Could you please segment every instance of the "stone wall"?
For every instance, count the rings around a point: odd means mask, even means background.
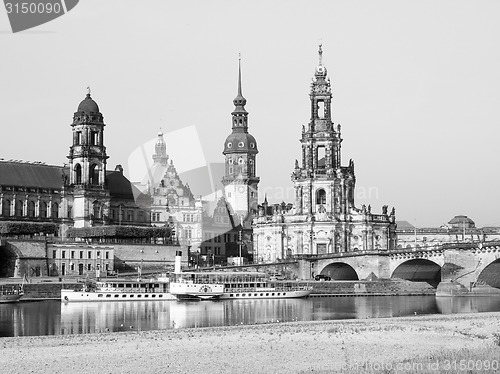
[[[137,271],[137,267],[141,267],[143,272],[152,271],[164,271],[165,269],[172,270],[174,265],[176,251],[182,251],[182,264],[183,268],[187,268],[188,254],[187,247],[182,246],[156,245],[150,245],[142,244],[138,245],[130,244],[113,244],[114,252],[114,267],[118,272]]]

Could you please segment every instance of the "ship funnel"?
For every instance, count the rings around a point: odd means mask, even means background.
[[[176,251],[175,259],[174,272],[176,274],[180,274],[181,272],[181,265],[182,255],[182,251]]]

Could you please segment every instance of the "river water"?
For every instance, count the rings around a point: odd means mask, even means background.
[[[382,296],[378,297],[312,297],[303,299],[248,300],[200,301],[156,301],[63,303],[56,301],[22,302],[13,304],[0,304],[0,336],[27,336],[80,334],[111,331],[134,331],[193,327],[224,326],[247,324],[260,324],[274,322],[324,320],[363,318],[394,317],[421,314],[475,313],[491,311],[500,311],[500,296],[482,297],[437,298],[433,296]]]

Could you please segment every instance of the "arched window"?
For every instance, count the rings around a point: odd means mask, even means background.
[[[94,185],[98,185],[99,183],[99,169],[98,165],[94,164],[90,167],[89,176],[90,184]]]
[[[316,193],[316,204],[326,204],[326,193],[324,189],[318,189]]]
[[[10,216],[10,209],[11,201],[9,200],[4,200],[3,205],[2,211],[2,215],[7,217]]]
[[[29,201],[28,204],[28,217],[35,217],[35,202],[33,201]]]
[[[39,216],[43,218],[46,218],[47,216],[47,207],[48,207],[46,202],[42,202],[40,205],[40,209]]]
[[[15,216],[23,216],[23,202],[21,200],[17,200],[16,202],[15,211]]]
[[[58,212],[59,208],[58,204],[54,202],[52,205],[51,213],[51,217],[54,218],[58,218]]]
[[[82,168],[80,164],[76,164],[74,169],[75,173],[75,184],[81,184],[82,182]]]
[[[99,202],[95,201],[93,204],[93,211],[94,219],[100,219],[101,217],[100,211],[101,213],[101,211]]]

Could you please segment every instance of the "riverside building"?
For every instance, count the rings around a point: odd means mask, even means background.
[[[396,239],[395,208],[388,212],[388,206],[383,207],[380,213],[372,212],[370,206],[355,207],[354,198],[355,179],[354,163],[351,159],[345,167],[341,161],[341,127],[332,121],[332,97],[330,80],[322,60],[323,51],[320,44],[319,51],[319,63],[315,70],[310,90],[310,122],[302,128],[301,142],[302,154],[300,161],[296,160],[292,176],[295,192],[295,204],[283,204],[270,207],[266,201],[258,207],[258,215],[253,222],[254,262],[272,262],[302,255],[319,255],[331,253],[394,249]]]

